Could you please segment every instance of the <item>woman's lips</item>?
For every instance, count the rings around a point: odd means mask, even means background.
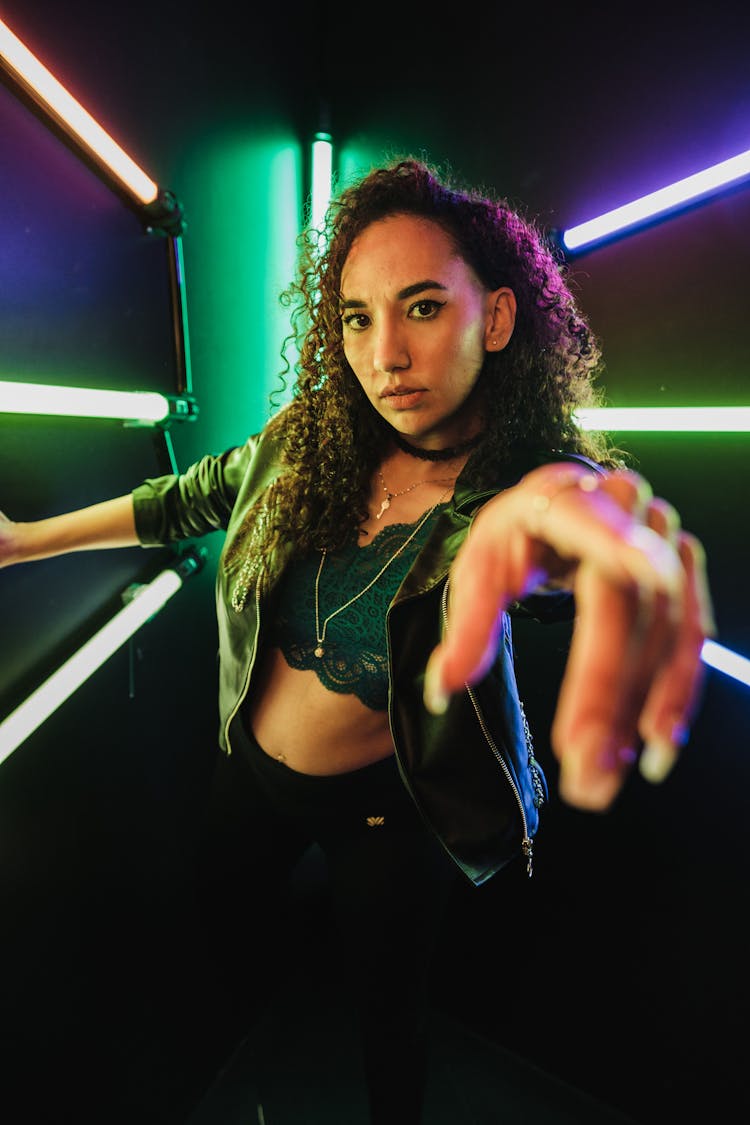
[[[385,403],[388,407],[397,411],[413,408],[419,404],[427,393],[424,389],[412,388],[403,388],[396,390],[389,390],[381,394],[381,401]]]

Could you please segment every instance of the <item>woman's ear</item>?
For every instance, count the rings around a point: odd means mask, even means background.
[[[511,338],[515,323],[517,305],[513,291],[507,287],[502,287],[488,295],[488,314],[485,335],[485,346],[487,351],[495,352],[504,349]]]

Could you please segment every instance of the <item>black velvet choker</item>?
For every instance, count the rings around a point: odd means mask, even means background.
[[[422,449],[411,444],[400,434],[394,430],[392,436],[395,443],[402,451],[417,458],[433,462],[448,461],[469,452],[478,446],[485,436],[482,431],[463,442],[453,446],[441,449]]]

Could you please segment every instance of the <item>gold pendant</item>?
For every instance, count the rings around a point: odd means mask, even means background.
[[[314,650],[315,657],[320,658],[324,655],[324,650],[323,646],[319,644]]]
[[[381,506],[375,518],[379,520],[383,514],[390,506],[391,501],[389,496],[386,496],[381,503]]]

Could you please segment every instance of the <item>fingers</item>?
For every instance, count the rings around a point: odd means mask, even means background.
[[[679,599],[646,595],[641,591],[616,591],[583,568],[580,576],[580,599],[583,609],[577,619],[571,651],[561,689],[552,732],[552,746],[561,763],[559,788],[562,798],[579,807],[603,810],[610,806],[637,758],[642,776],[655,784],[667,777],[688,737],[704,678],[701,651],[705,637],[715,631],[702,546],[694,537],[677,531],[676,548],[684,566],[685,579]],[[638,758],[641,741],[646,743]]]
[[[621,471],[602,478],[581,477],[577,466],[561,465],[552,473],[537,471],[484,507],[452,568],[446,635],[428,662],[424,701],[433,712],[445,708],[450,693],[484,675],[495,655],[504,608],[543,582],[566,581],[575,594],[576,621],[552,728],[552,747],[560,762],[560,793],[565,800],[582,808],[605,809],[612,803],[645,743],[640,772],[654,782],[665,776],[684,742],[698,702],[703,678],[701,655],[703,640],[715,630],[701,543],[681,529],[678,513],[636,474]]]
[[[484,675],[496,649],[500,614],[512,601],[551,580],[573,586],[577,567],[585,557],[617,586],[643,585],[644,589],[675,588],[679,583],[679,563],[673,551],[668,550],[659,534],[638,519],[651,502],[650,487],[636,474],[621,471],[601,478],[580,466],[563,463],[531,472],[520,484],[490,501],[478,515],[451,571],[448,624],[442,644],[434,651],[427,668],[427,706],[445,706],[446,696]]]
[[[0,510],[0,567],[9,565],[12,560],[12,533],[16,525]]]
[[[640,745],[638,725],[653,679],[668,658],[674,642],[674,610],[666,593],[640,589],[636,584],[618,588],[608,581],[594,565],[585,562],[578,571],[575,590],[578,609],[570,650],[560,690],[551,733],[551,746],[560,761],[559,791],[563,799],[577,807],[604,810],[612,803],[637,757]]]
[[[585,562],[576,576],[575,590],[578,609],[571,648],[559,696],[551,735],[552,747],[561,762],[559,785],[561,797],[580,808],[606,809],[619,791],[639,752],[638,722],[649,693],[651,681],[672,650],[681,599],[681,588],[670,582],[636,581],[614,585],[592,562]],[[665,550],[674,549],[680,520],[675,510],[662,499],[641,496],[633,503],[621,492],[622,502],[630,504],[630,514],[643,519],[641,541],[644,551],[654,547],[654,537],[659,537]]]
[[[466,544],[470,549],[461,551],[454,562],[449,581],[448,621],[443,641],[433,652],[427,665],[425,685],[425,701],[429,709],[438,714],[446,708],[449,694],[482,677],[488,669],[496,653],[502,622],[502,614],[510,601],[521,594],[529,582],[544,581],[544,569],[533,564],[534,547],[529,537],[517,529],[510,528],[496,537],[487,534],[471,532]]]
[[[715,635],[716,629],[706,571],[705,554],[702,545],[695,537],[683,532],[678,537],[678,549],[686,574],[684,611],[678,624],[676,640],[672,653],[656,677],[640,718],[639,729],[644,745],[639,762],[640,773],[648,780],[657,783],[663,780],[671,771],[681,747],[687,740],[690,726],[699,702],[705,676],[701,656],[704,640]]]

